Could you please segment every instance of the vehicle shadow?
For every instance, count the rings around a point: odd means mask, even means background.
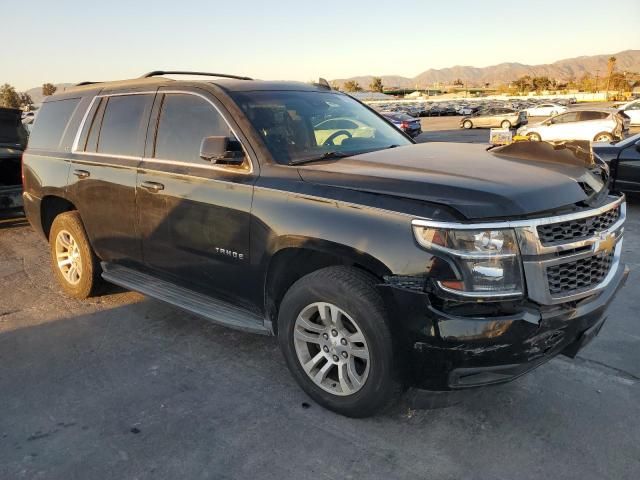
[[[540,471],[540,458],[545,458],[545,469],[557,472],[559,478],[633,478],[640,467],[640,408],[637,403],[638,386],[558,359],[511,384],[473,392],[449,408],[416,411],[407,405],[406,397],[386,413],[365,420],[348,419],[318,407],[300,390],[286,369],[275,339],[229,330],[151,299],[113,307],[114,298],[108,295],[91,305],[66,299],[65,308],[48,312],[45,322],[31,310],[5,315],[0,340],[0,405],[4,406],[0,421],[0,466],[4,479],[39,473],[47,478],[130,478],[146,471],[163,478],[194,478],[206,474],[219,478],[248,478],[261,472],[270,478],[302,478],[324,458],[332,458],[330,467],[322,466],[330,478],[470,478],[535,478]]]

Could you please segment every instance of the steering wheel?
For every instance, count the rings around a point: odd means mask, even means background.
[[[333,143],[336,138],[342,135],[344,135],[348,137],[348,138],[352,138],[352,134],[349,131],[345,130],[338,130],[332,134],[324,141],[323,146],[327,146],[336,145]]]

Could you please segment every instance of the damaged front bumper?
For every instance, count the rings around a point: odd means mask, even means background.
[[[436,391],[461,389],[508,382],[535,368],[561,353],[572,357],[598,334],[606,319],[606,309],[628,276],[628,269],[621,264],[605,289],[594,295],[578,301],[543,307],[534,303],[524,304],[518,313],[506,316],[476,317],[451,315],[436,309],[429,302],[425,294],[392,286],[383,286],[381,290],[391,310],[396,312],[392,319],[404,325],[404,339],[400,341],[407,382],[414,387]]]

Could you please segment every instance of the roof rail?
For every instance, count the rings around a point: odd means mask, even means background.
[[[242,80],[253,80],[252,78],[244,76],[239,76],[227,74],[214,73],[204,72],[182,71],[167,71],[157,70],[159,71],[154,71],[144,74],[139,78],[147,78],[164,75],[170,74],[177,75],[186,75],[209,76]]]
[[[88,81],[85,81],[78,83],[73,86],[82,86],[95,84],[100,83],[104,83],[102,82]]]

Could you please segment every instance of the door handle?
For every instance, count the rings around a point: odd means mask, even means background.
[[[80,179],[88,178],[90,176],[90,172],[89,171],[76,169],[76,170],[73,171],[73,175],[74,175]]]
[[[164,185],[160,183],[147,181],[149,182],[142,182],[141,187],[153,193],[156,193],[160,191],[164,190]]]

